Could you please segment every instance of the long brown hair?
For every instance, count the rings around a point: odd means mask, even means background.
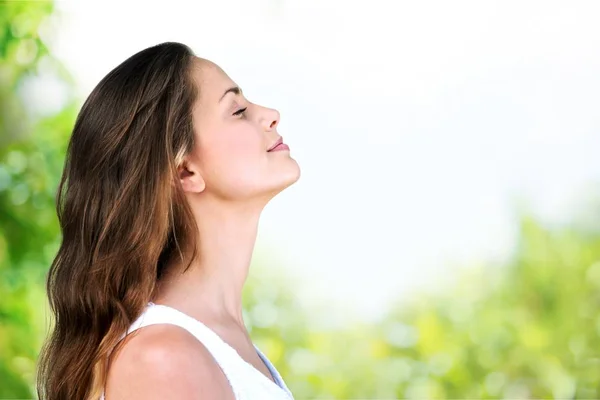
[[[57,212],[62,234],[62,243],[48,273],[47,292],[54,325],[41,351],[37,374],[37,392],[40,399],[98,399],[106,381],[108,355],[132,322],[140,315],[148,301],[152,299],[165,267],[175,257],[180,257],[187,270],[196,254],[196,224],[177,178],[177,169],[194,145],[194,132],[192,124],[192,107],[197,96],[197,90],[191,75],[194,55],[189,47],[179,43],[167,42],[142,50],[113,69],[94,89],[84,103],[77,117],[68,147],[64,169],[57,192]]]

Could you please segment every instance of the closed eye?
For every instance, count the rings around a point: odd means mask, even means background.
[[[233,113],[233,115],[237,116],[242,115],[246,111],[247,107],[243,108]]]

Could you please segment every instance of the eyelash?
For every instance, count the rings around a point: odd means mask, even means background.
[[[242,115],[243,115],[247,108],[246,106],[245,108],[243,108],[233,113],[233,115],[237,116]]]

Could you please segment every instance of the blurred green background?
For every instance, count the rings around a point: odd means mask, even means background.
[[[518,245],[507,265],[481,265],[460,267],[460,278],[443,293],[422,295],[393,308],[379,324],[354,323],[340,328],[321,328],[315,315],[303,308],[293,296],[294,281],[268,267],[267,257],[256,257],[244,296],[246,317],[254,341],[274,362],[297,399],[328,398],[345,399],[436,398],[600,398],[600,222],[597,199],[590,199],[590,210],[574,210],[570,224],[548,226],[522,212]],[[34,398],[34,381],[37,354],[50,325],[44,290],[45,276],[60,241],[54,206],[54,198],[71,129],[81,100],[74,95],[72,78],[46,48],[44,37],[51,33],[43,21],[54,11],[52,2],[4,2],[0,4],[0,384],[0,399]],[[35,114],[22,91],[28,81],[42,74],[60,80],[69,93],[59,111]]]

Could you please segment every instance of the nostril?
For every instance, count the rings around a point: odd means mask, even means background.
[[[277,125],[277,121],[275,120],[271,122],[270,128],[276,127],[275,126]]]

